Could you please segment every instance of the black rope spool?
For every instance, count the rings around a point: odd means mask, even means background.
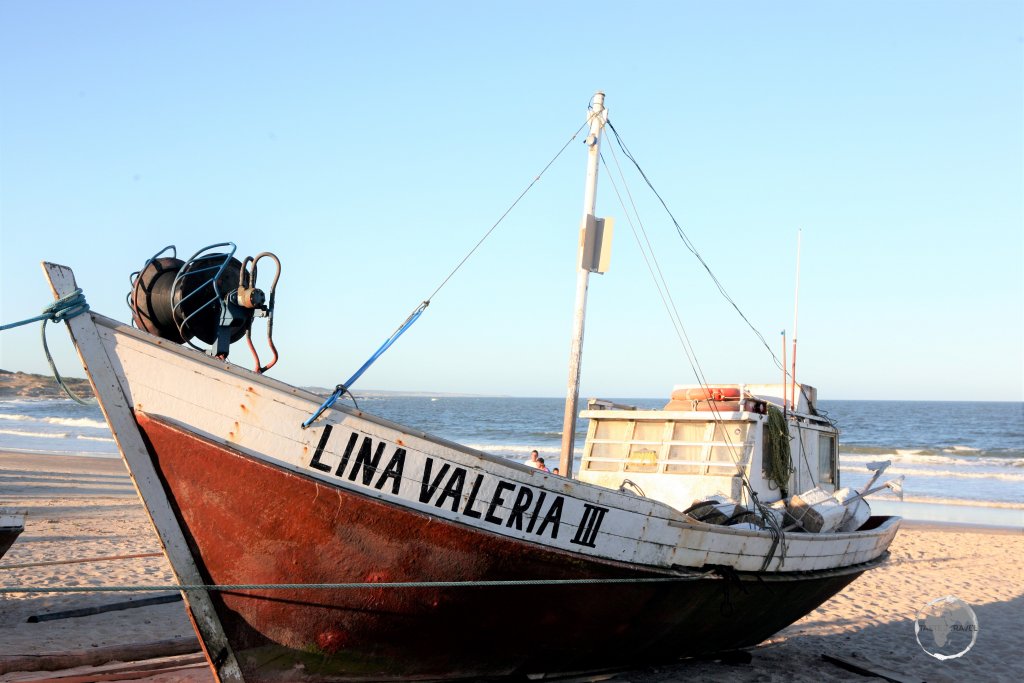
[[[136,279],[131,295],[133,316],[136,326],[145,331],[176,343],[184,343],[195,338],[212,345],[217,339],[219,329],[226,323],[222,314],[228,295],[237,291],[240,285],[247,287],[249,278],[242,275],[242,263],[224,253],[206,254],[186,262],[173,257],[155,258],[148,262]],[[241,339],[252,324],[254,310],[247,307],[241,316],[235,315],[227,322],[232,343]]]

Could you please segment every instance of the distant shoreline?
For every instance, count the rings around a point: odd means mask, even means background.
[[[66,395],[51,375],[29,373],[0,369],[0,400],[14,398],[62,398]],[[417,398],[489,398],[512,399],[564,399],[564,396],[524,396],[505,394],[482,394],[458,392],[427,391],[383,390],[353,390],[356,399],[400,397]],[[1024,404],[1024,400],[983,400],[919,399],[861,399],[819,398],[819,404],[846,402],[934,403],[969,403]],[[62,377],[74,392],[84,398],[92,396],[91,385],[87,379]],[[605,393],[598,395],[587,394],[585,398],[597,398],[620,401],[649,401],[668,400],[666,391],[666,396],[628,397]],[[302,386],[304,390],[323,396],[329,396],[334,388],[315,386]]]
[[[445,392],[415,391],[385,390],[354,390],[355,399],[368,398],[412,397],[435,398],[523,398],[509,395],[499,395]],[[334,390],[329,388],[312,386],[300,387],[315,394],[326,396],[331,394]]]
[[[65,394],[52,375],[29,373],[0,369],[0,400],[12,398],[28,398],[51,399],[64,398]],[[464,393],[416,391],[365,390],[358,390],[353,392],[357,398],[412,397],[477,398],[518,398],[505,395],[485,395]],[[71,378],[64,376],[63,380],[75,393],[84,398],[93,396],[90,381],[84,378]],[[324,396],[330,395],[334,389],[314,386],[301,387],[302,389]]]
[[[63,389],[59,386],[53,376],[19,372],[14,372],[0,369],[0,399],[11,398],[60,398],[65,396]],[[93,397],[92,389],[88,380],[81,378],[74,378],[62,377],[67,386],[76,394],[83,398]]]

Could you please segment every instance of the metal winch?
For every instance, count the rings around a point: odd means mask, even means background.
[[[245,336],[255,359],[257,373],[263,373],[277,362],[278,354],[272,338],[274,301],[277,283],[281,272],[280,260],[268,251],[240,261],[234,256],[236,249],[235,243],[225,242],[204,247],[187,260],[178,259],[176,247],[172,245],[166,247],[149,259],[140,270],[132,274],[128,303],[132,311],[134,324],[140,329],[165,339],[203,350],[191,341],[197,339],[209,345],[207,354],[223,359],[227,358],[230,345]],[[262,365],[252,340],[252,324],[255,317],[267,318],[267,341],[274,358],[266,365]],[[277,268],[268,294],[256,286],[258,263],[265,258],[272,260]]]

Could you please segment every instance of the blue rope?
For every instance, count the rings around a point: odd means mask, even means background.
[[[405,321],[380,347],[345,383],[337,385],[335,390],[314,413],[311,417],[302,423],[302,428],[306,429],[326,410],[333,406],[338,399],[347,392],[353,383],[358,380],[367,369],[384,353],[390,348],[393,344],[422,314],[429,304],[429,300],[422,302]]]
[[[96,399],[83,399],[76,395],[67,385],[59,373],[48,347],[46,335],[46,322],[62,322],[88,311],[89,307],[82,291],[79,287],[69,294],[59,298],[50,305],[43,309],[41,314],[28,319],[5,325],[0,326],[0,332],[41,320],[41,339],[46,358],[56,381],[70,398],[81,405],[96,405]]]

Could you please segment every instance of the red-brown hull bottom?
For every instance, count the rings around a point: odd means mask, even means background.
[[[689,581],[656,583],[496,587],[255,590],[211,593],[222,623],[247,681],[467,678],[511,673],[573,671],[642,664],[754,645],[811,611],[856,578],[866,567],[783,580],[726,573]],[[488,533],[384,503],[274,467],[141,414],[138,421],[203,575],[214,584],[396,582],[658,577],[657,572],[623,564],[603,562]]]

